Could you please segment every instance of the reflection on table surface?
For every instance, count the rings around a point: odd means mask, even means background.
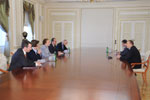
[[[83,49],[76,49],[72,50],[70,55],[62,57],[57,58],[57,62],[46,62],[42,67],[38,67],[33,69],[19,70],[11,72],[7,75],[8,79],[0,84],[0,96],[6,100],[141,100],[140,97],[138,88],[135,76],[130,68],[126,64],[121,62],[115,58],[115,54],[111,53],[112,59],[108,59],[104,49],[100,49],[92,48],[94,49],[85,48]]]

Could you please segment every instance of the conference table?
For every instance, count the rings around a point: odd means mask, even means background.
[[[3,100],[141,100],[139,89],[137,84],[136,77],[131,68],[124,63],[118,60],[114,52],[107,54],[105,48],[82,48],[78,49],[73,49],[70,54],[67,54],[63,57],[58,57],[56,62],[47,62],[42,65],[42,67],[32,67],[21,69],[16,70],[0,76],[0,99]]]

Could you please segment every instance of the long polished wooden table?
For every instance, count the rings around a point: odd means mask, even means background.
[[[3,75],[0,78],[0,100],[141,100],[137,83],[135,75],[132,72],[129,67],[124,66],[120,61],[116,59],[115,55],[112,52],[111,56],[114,58],[109,60],[106,54],[105,49],[99,48],[84,48],[82,49],[76,49],[72,50],[70,55],[66,55],[65,57],[58,58],[56,62],[47,62],[41,67],[32,68],[13,71]]]

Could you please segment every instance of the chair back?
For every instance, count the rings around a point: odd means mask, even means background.
[[[146,72],[147,72],[149,67],[150,59],[150,54],[147,59],[146,64],[143,65],[146,67],[145,73]]]
[[[147,67],[149,67],[150,61],[150,54],[147,61]]]
[[[13,54],[18,50],[15,49],[10,52],[11,56],[15,55]]]
[[[147,61],[148,60],[150,55],[150,51],[147,51],[145,55],[145,61]]]
[[[2,72],[8,72],[6,71],[7,69],[7,60],[5,56],[3,55],[5,54],[0,53],[0,62],[1,60],[0,67],[0,74],[4,73]]]

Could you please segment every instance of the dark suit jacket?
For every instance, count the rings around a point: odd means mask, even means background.
[[[67,47],[61,42],[57,44],[57,51],[59,51],[64,52],[62,51],[67,50]]]
[[[9,71],[20,68],[25,67],[34,67],[35,65],[36,64],[32,61],[28,59],[27,60],[27,56],[26,58],[25,56],[22,49],[20,49],[22,48],[18,49],[12,57],[10,65],[10,68],[8,69]]]
[[[132,46],[127,54],[128,55],[122,56],[121,56],[120,60],[125,61],[127,61],[129,64],[134,63],[141,63],[141,56],[138,50],[135,46]],[[136,69],[141,68],[141,65],[138,65],[133,68],[134,69]]]
[[[128,54],[129,50],[128,48],[124,48],[124,50],[119,54],[122,56],[124,56]]]
[[[56,46],[54,46],[51,44],[50,43],[49,50],[51,54],[57,53],[57,51]]]
[[[28,53],[27,54],[27,58],[33,61],[37,61],[37,60],[41,59],[41,57],[38,53],[37,55],[33,49]]]

